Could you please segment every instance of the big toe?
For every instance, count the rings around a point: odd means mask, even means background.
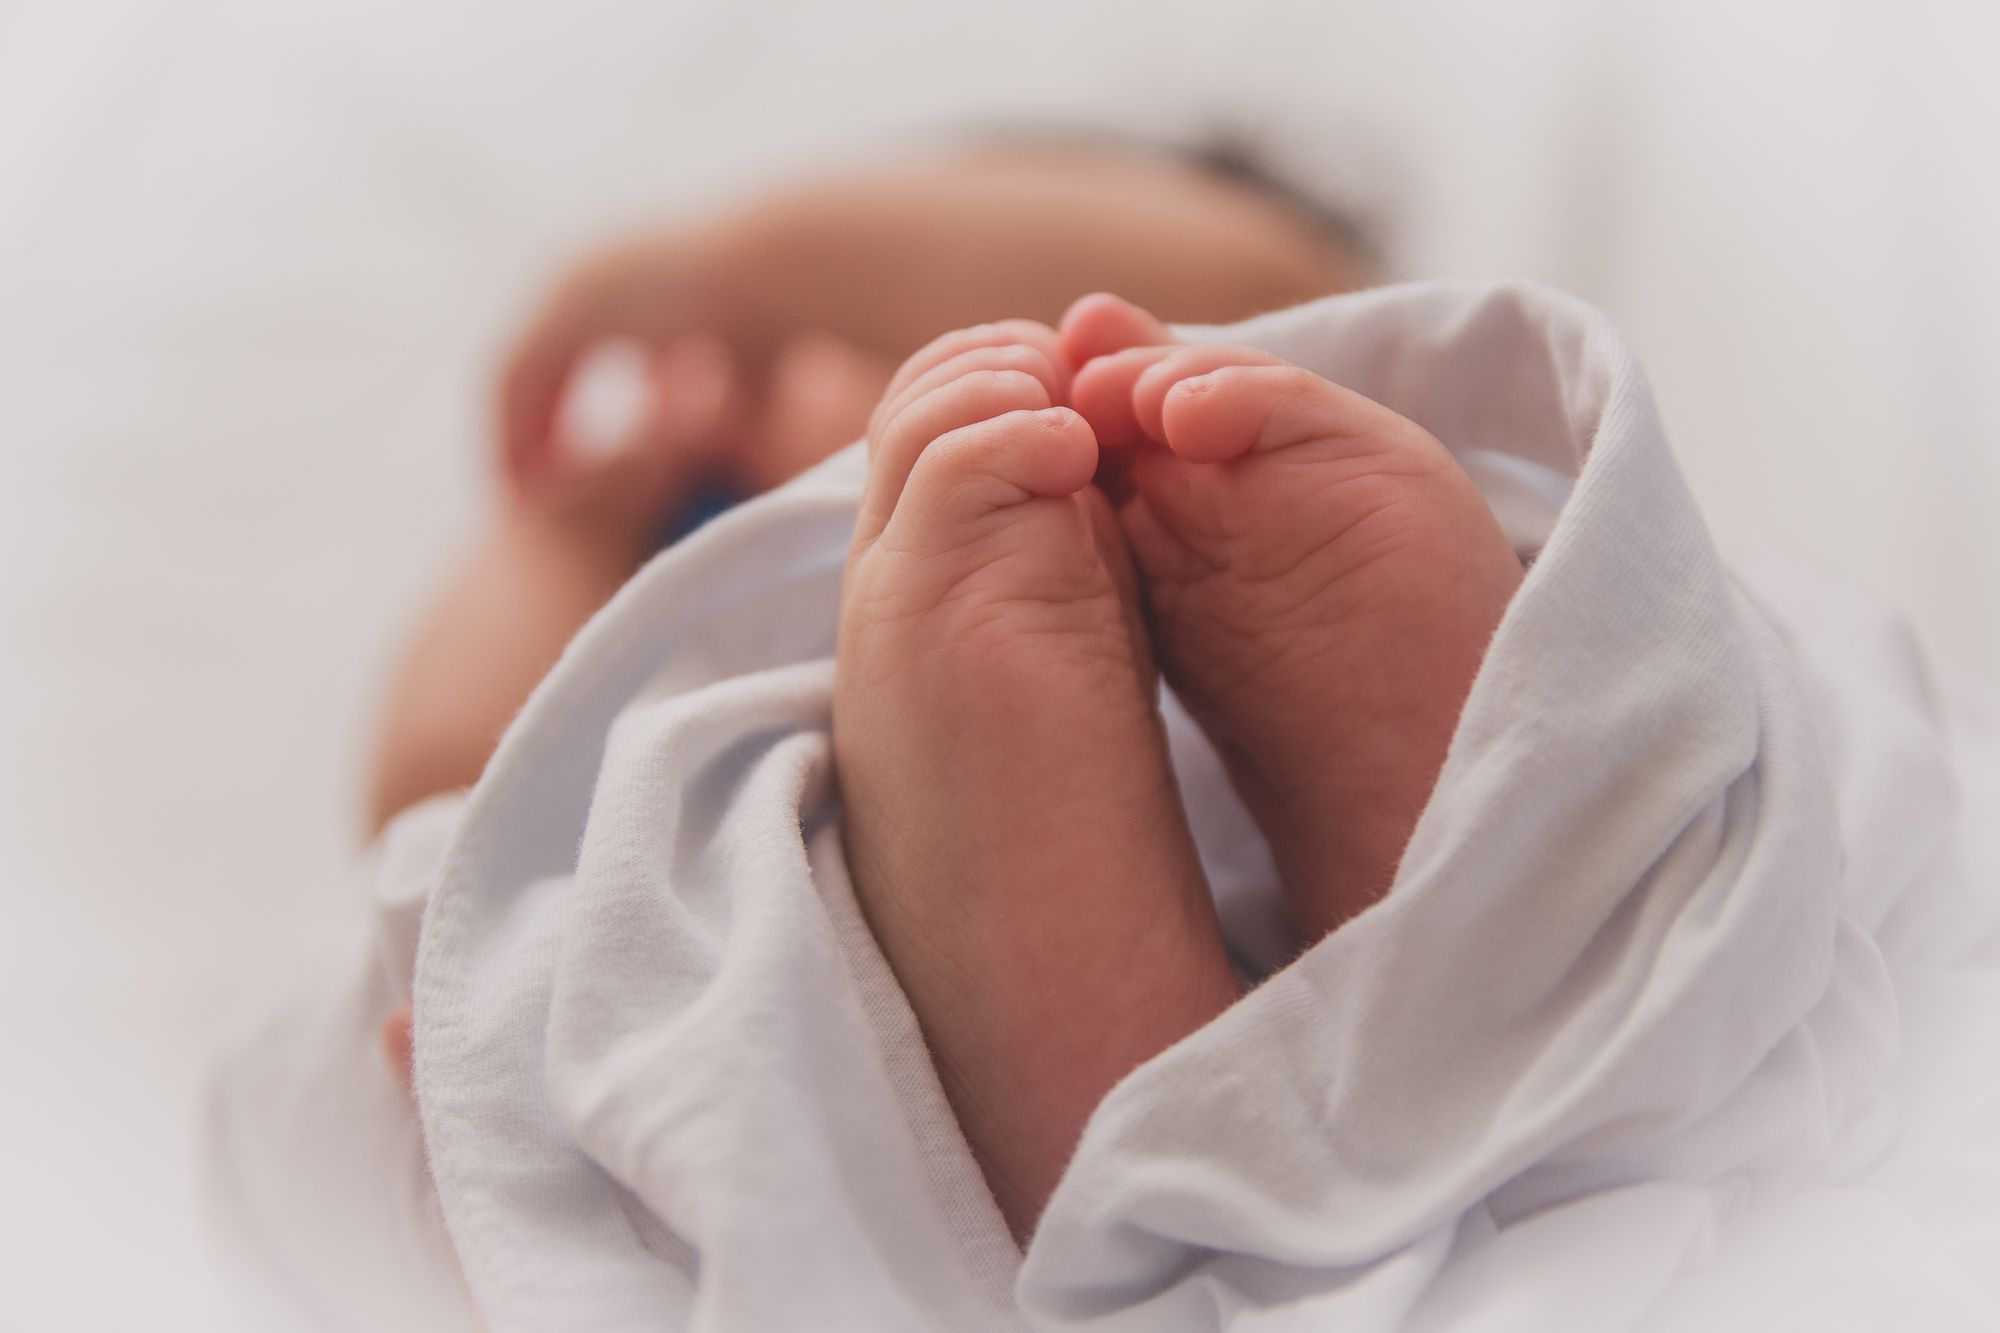
[[[1076,411],[1060,406],[1014,411],[948,432],[931,441],[916,461],[883,536],[903,549],[928,549],[955,542],[993,515],[1036,499],[1071,496],[1087,487],[1095,471],[1098,451],[1094,434]]]
[[[1168,327],[1146,310],[1118,296],[1101,292],[1084,296],[1071,304],[1058,325],[1062,348],[1073,365],[1081,366],[1096,358],[1135,347],[1169,344],[1176,341]]]
[[[1260,350],[1240,347],[1204,346],[1187,348],[1140,368],[1132,383],[1133,415],[1144,430],[1188,462],[1215,463],[1312,444],[1324,458],[1411,454],[1427,464],[1444,462],[1443,447],[1409,420],[1358,393]]]

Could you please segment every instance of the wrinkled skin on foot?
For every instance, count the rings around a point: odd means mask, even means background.
[[[946,1093],[1011,1229],[1024,1240],[1054,1187],[1090,1113],[1116,1080],[1221,1011],[1237,995],[1206,884],[1179,804],[1157,707],[1157,680],[1124,538],[1106,497],[1091,485],[1099,450],[1090,426],[1067,406],[1069,365],[1052,329],[1013,321],[950,333],[918,353],[897,375],[871,424],[869,472],[843,590],[834,708],[834,749],[843,798],[847,857],[863,909],[922,1026]]]
[[[1063,350],[1079,366],[1072,399],[1107,453],[1104,477],[1144,584],[1152,635],[1165,676],[1219,748],[1235,784],[1272,846],[1294,916],[1308,943],[1324,935],[1384,894],[1440,769],[1484,650],[1522,577],[1521,565],[1475,486],[1440,442],[1413,422],[1347,389],[1254,348],[1179,345],[1151,315],[1112,296],[1079,301],[1062,321]]]

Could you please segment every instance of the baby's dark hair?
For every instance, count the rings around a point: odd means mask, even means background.
[[[1195,145],[1155,147],[1153,151],[1164,152],[1215,177],[1262,196],[1312,228],[1371,273],[1381,268],[1382,251],[1372,229],[1364,225],[1358,218],[1288,180],[1271,167],[1252,136],[1223,129]]]
[[[1255,134],[1224,123],[1194,137],[1153,139],[1111,130],[1064,125],[1021,124],[984,127],[953,136],[954,143],[975,148],[1088,151],[1172,161],[1264,199],[1323,239],[1329,246],[1371,274],[1383,271],[1383,252],[1376,229],[1328,199],[1323,191],[1309,190],[1277,169]]]

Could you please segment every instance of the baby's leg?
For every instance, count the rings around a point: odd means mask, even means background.
[[[1117,1079],[1223,1010],[1238,994],[1168,761],[1153,666],[1124,544],[1104,496],[1090,485],[1098,448],[1085,422],[1061,406],[1068,378],[1051,330],[1020,322],[950,334],[914,357],[892,386],[871,432],[870,472],[843,593],[833,722],[848,858],[864,911],[924,1030],[946,1092],[1010,1226],[1025,1239],[1057,1181],[1091,1112]]]
[[[495,521],[453,575],[412,638],[393,680],[377,746],[368,809],[371,829],[378,829],[397,813],[427,796],[469,786],[477,779],[505,727],[578,629],[637,568],[642,552],[539,509],[517,506]]]

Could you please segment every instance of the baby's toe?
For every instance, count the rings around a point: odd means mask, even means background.
[[[1168,328],[1149,312],[1120,297],[1106,293],[1095,293],[1080,298],[1069,307],[1058,325],[1063,350],[1073,365],[1081,366],[1094,359],[1130,348],[1177,343]]]
[[[947,364],[966,366],[957,375],[921,392],[905,392],[903,405],[882,417],[870,442],[870,467],[857,528],[858,540],[871,542],[887,526],[920,457],[940,439],[960,429],[1013,412],[1034,412],[1051,407],[1053,400],[1048,375],[1035,373],[1042,354],[1028,347],[986,348],[957,357]]]
[[[958,544],[972,526],[994,513],[1036,498],[1071,496],[1089,485],[1097,464],[1097,444],[1090,428],[1078,414],[1064,406],[1018,410],[953,430],[930,441],[919,453],[884,535],[902,549],[921,550]]]
[[[1145,368],[1133,383],[1133,411],[1145,432],[1191,462],[1213,463],[1310,444],[1329,447],[1326,462],[1341,457],[1376,457],[1415,450],[1426,464],[1440,461],[1428,455],[1443,451],[1414,423],[1365,397],[1313,373],[1249,348],[1193,348]]]
[[[968,354],[996,348],[1013,349],[1021,367],[1048,377],[1051,395],[1056,401],[1066,397],[1069,389],[1068,360],[1056,331],[1036,321],[1013,319],[955,330],[939,336],[908,358],[893,377],[870,424],[871,436],[881,421],[924,392],[951,377],[949,363]],[[1038,353],[1040,358],[1030,361],[1029,353]]]
[[[1088,419],[1107,448],[1144,439],[1167,447],[1192,462],[1221,462],[1246,450],[1225,450],[1205,432],[1184,440],[1170,435],[1162,410],[1169,396],[1178,385],[1227,368],[1252,366],[1292,369],[1275,356],[1249,348],[1170,344],[1132,347],[1100,357],[1084,366],[1076,375],[1072,394],[1079,411]],[[1247,403],[1250,399],[1238,394],[1231,402]]]

